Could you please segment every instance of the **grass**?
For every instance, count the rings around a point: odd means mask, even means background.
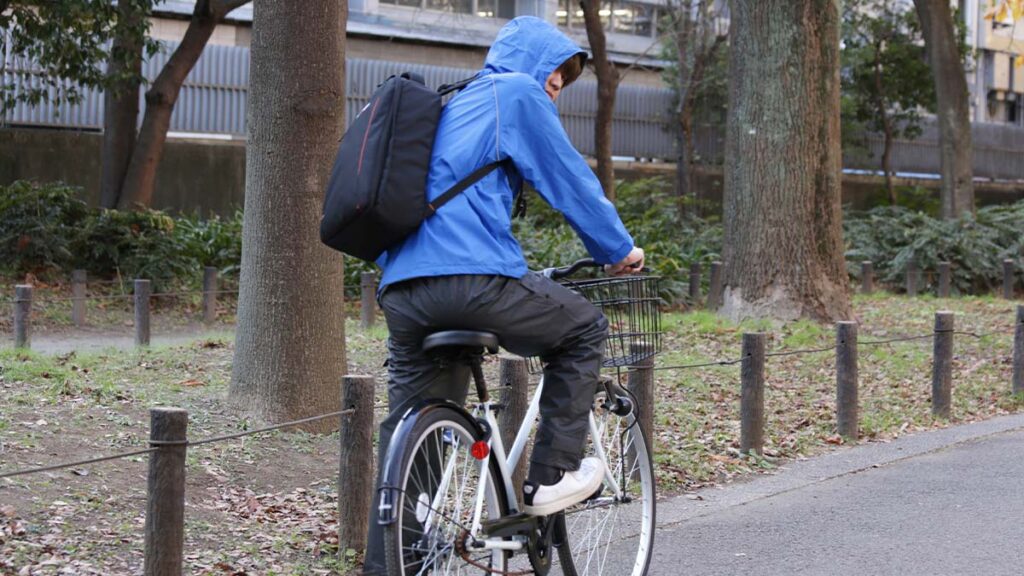
[[[217,337],[182,346],[54,356],[0,349],[0,471],[143,447],[146,442],[150,406],[177,405],[189,410],[189,438],[197,439],[248,429],[261,425],[227,401],[233,351],[231,337]],[[358,557],[337,554],[336,484],[338,471],[338,435],[274,432],[187,450],[187,573],[344,574],[358,564]],[[829,351],[768,358],[766,368],[766,444],[763,458],[739,453],[739,364],[656,371],[655,458],[660,492],[668,496],[774,469],[783,461],[811,456],[851,442],[836,436],[834,416],[835,388],[834,353]],[[913,299],[876,294],[853,299],[860,342],[931,333],[937,309],[955,312],[957,330],[978,335],[955,335],[953,414],[949,420],[933,419],[930,411],[931,339],[860,347],[860,442],[882,441],[917,431],[987,418],[1024,409],[1024,396],[1009,391],[1014,305],[995,298]],[[86,574],[137,573],[141,566],[141,524],[144,518],[146,458],[135,459],[0,481],[0,572],[41,571],[41,562],[54,561],[66,572]],[[660,367],[738,359],[743,332],[765,331],[769,352],[831,347],[835,329],[804,320],[783,325],[767,321],[733,323],[707,311],[664,314],[664,350],[657,362]],[[383,385],[386,329],[381,323],[365,332],[352,320],[346,327],[350,372],[371,374]],[[487,363],[489,378],[493,378],[496,362]],[[378,404],[383,405],[384,388],[379,389]]]

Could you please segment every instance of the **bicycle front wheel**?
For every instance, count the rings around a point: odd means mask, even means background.
[[[565,576],[644,576],[647,572],[652,554],[655,525],[655,486],[653,468],[648,443],[635,417],[636,407],[623,418],[611,412],[599,397],[593,411],[596,433],[592,430],[588,451],[592,455],[603,456],[619,489],[616,495],[607,479],[599,496],[565,510],[565,543],[559,547],[559,563]]]
[[[425,575],[476,575],[507,570],[507,553],[500,551],[467,550],[466,542],[478,502],[482,503],[481,521],[494,520],[507,513],[507,499],[501,484],[500,470],[493,457],[485,459],[489,463],[486,483],[482,481],[483,461],[475,459],[471,452],[472,446],[479,438],[475,427],[462,412],[447,407],[435,407],[420,416],[415,424],[401,453],[399,493],[395,523],[385,526],[385,548],[388,573],[392,576]]]

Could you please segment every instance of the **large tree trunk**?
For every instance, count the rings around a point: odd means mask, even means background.
[[[100,207],[113,208],[117,206],[121,195],[123,178],[128,168],[135,141],[139,109],[139,81],[143,56],[143,37],[139,23],[143,16],[134,2],[121,2],[118,6],[119,23],[111,48],[109,71],[110,77],[123,76],[123,80],[108,87],[104,96],[104,125],[101,158]]]
[[[926,50],[932,69],[936,93],[941,169],[941,201],[943,218],[952,219],[974,210],[973,163],[972,140],[968,91],[965,72],[957,44],[957,37],[949,1],[944,0],[915,0],[915,4],[922,27]]]
[[[765,317],[787,320],[805,317],[826,321],[851,318],[847,277],[843,257],[840,184],[841,162],[839,96],[839,8],[837,0],[732,0],[731,9],[730,91],[725,172],[725,292],[722,313],[732,318]]]
[[[601,3],[595,0],[582,0],[580,4],[584,14],[585,26],[593,58],[592,63],[598,83],[598,107],[595,122],[595,154],[597,165],[597,176],[608,199],[615,202],[615,189],[614,168],[612,160],[612,124],[617,90],[620,78],[619,72],[608,58],[605,33],[600,18],[599,12]]]
[[[340,382],[345,369],[342,257],[320,244],[318,232],[323,194],[343,127],[344,113],[345,30],[348,10],[346,0],[307,0],[303,2],[256,0],[254,8],[246,165],[246,190],[238,322],[230,399],[273,422],[330,412],[340,406]],[[338,428],[336,418],[310,424],[307,429],[322,431]]]
[[[118,206],[123,209],[149,208],[152,204],[157,170],[164,148],[172,114],[183,83],[198,60],[217,25],[231,10],[248,2],[248,0],[200,0],[196,5],[185,36],[146,94],[146,106],[144,118],[125,178]]]

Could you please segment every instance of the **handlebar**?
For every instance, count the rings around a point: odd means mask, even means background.
[[[547,268],[542,271],[541,274],[554,280],[562,279],[574,274],[584,267],[602,267],[603,265],[597,263],[591,258],[587,258],[579,260],[569,266]]]
[[[571,265],[560,267],[553,267],[542,270],[541,274],[554,280],[559,280],[565,278],[574,274],[583,268],[588,267],[600,268],[605,266],[596,262],[591,258],[586,258],[577,261]],[[634,273],[639,273],[648,269],[645,267],[641,268],[638,262],[627,267]]]

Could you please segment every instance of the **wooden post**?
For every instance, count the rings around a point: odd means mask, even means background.
[[[741,452],[748,453],[752,451],[763,455],[764,419],[764,377],[766,337],[765,333],[744,333],[742,339],[741,390]]]
[[[76,327],[82,327],[85,323],[86,311],[85,302],[87,283],[87,272],[84,270],[72,270],[72,318],[73,322]]]
[[[207,325],[212,325],[216,319],[216,306],[217,296],[218,270],[216,267],[208,266],[204,268],[203,285],[203,322]]]
[[[151,285],[150,280],[142,279],[136,279],[134,282],[134,296],[135,342],[136,346],[149,346],[150,342],[150,303]]]
[[[951,286],[951,262],[939,262],[939,277],[938,296],[941,298],[947,298],[950,296]]]
[[[1014,261],[1011,259],[1005,259],[1003,262],[1003,296],[1005,299],[1012,300],[1014,296]]]
[[[706,307],[711,310],[716,310],[721,306],[722,282],[722,262],[716,261],[711,263],[710,272],[709,291],[706,303]]]
[[[514,442],[516,434],[525,418],[529,403],[528,389],[529,383],[529,377],[527,361],[523,358],[503,354],[500,358],[499,380],[502,391],[501,401],[503,408],[499,415],[499,422],[502,433],[502,442],[507,452]],[[527,458],[523,455],[512,472],[513,483],[517,494],[521,493],[527,470]]]
[[[373,326],[375,321],[376,287],[376,275],[371,272],[365,272],[361,274],[361,325],[363,329],[367,329]]]
[[[647,439],[652,458],[655,450],[655,441],[653,428],[654,422],[655,395],[654,390],[655,385],[654,378],[654,358],[652,357],[635,363],[628,375],[627,386],[635,397],[638,404],[637,408],[637,419],[644,434]],[[629,348],[632,355],[648,355],[652,347],[651,343],[633,343]]]
[[[183,571],[184,524],[187,411],[179,408],[155,408],[150,411],[151,417],[150,446],[158,449],[149,458],[147,510],[145,524],[145,546],[144,575],[149,576],[180,576]]]
[[[858,359],[857,340],[858,334],[856,322],[837,322],[837,331],[836,344],[837,350],[836,361],[837,383],[837,426],[839,434],[844,437],[855,441],[858,437]]]
[[[30,285],[16,285],[15,289],[14,310],[14,318],[15,348],[21,348],[28,349],[31,345],[31,314],[33,295],[33,287]]]
[[[912,260],[908,263],[906,271],[906,287],[907,295],[913,297],[917,296],[918,284],[917,282],[918,278],[917,262]]]
[[[933,354],[932,403],[932,414],[937,417],[949,418],[951,405],[952,364],[953,346],[954,314],[949,311],[940,311],[935,314],[935,328]]]
[[[340,428],[340,461],[338,485],[339,539],[339,554],[343,556],[350,549],[360,553],[365,551],[367,540],[367,529],[375,479],[373,438],[375,382],[372,376],[358,375],[345,375],[342,384],[342,409],[354,409],[353,413],[342,416]]]
[[[700,262],[691,263],[689,281],[689,294],[692,307],[696,308],[700,305],[701,285],[701,266]]]
[[[871,294],[874,290],[873,262],[869,261],[863,261],[861,265],[862,271],[862,279],[861,292],[865,294]]]
[[[1024,305],[1018,305],[1017,310],[1015,330],[1014,344],[1012,389],[1014,394],[1024,394]]]

